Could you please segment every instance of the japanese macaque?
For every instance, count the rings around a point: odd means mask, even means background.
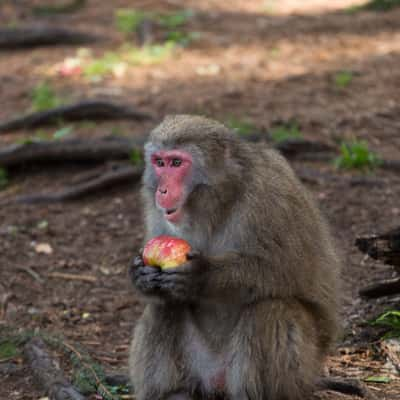
[[[224,398],[235,400],[305,400],[317,384],[322,364],[335,338],[338,328],[338,274],[340,263],[332,244],[332,239],[318,209],[285,160],[273,150],[244,142],[218,122],[203,117],[179,115],[168,117],[152,131],[145,147],[145,167],[142,192],[145,210],[146,240],[162,234],[184,238],[193,249],[184,265],[163,270],[145,265],[141,255],[136,257],[130,271],[134,285],[147,303],[143,314],[135,329],[130,355],[130,373],[137,400],[178,400]]]

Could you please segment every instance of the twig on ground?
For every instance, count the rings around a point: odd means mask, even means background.
[[[40,283],[43,283],[44,281],[42,277],[36,272],[31,268],[29,267],[18,267],[19,270],[24,272],[31,276],[33,279]]]
[[[82,275],[65,273],[55,272],[51,272],[47,274],[47,277],[60,279],[69,280],[79,281],[90,282],[92,283],[97,282],[97,277],[89,275]]]

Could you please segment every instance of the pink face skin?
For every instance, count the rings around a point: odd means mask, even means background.
[[[182,208],[187,194],[185,191],[185,185],[191,174],[192,160],[192,156],[187,152],[180,150],[165,150],[153,153],[151,157],[151,162],[154,168],[156,175],[159,179],[155,197],[157,205],[163,210],[165,219],[170,222],[174,223],[178,223],[182,217]]]

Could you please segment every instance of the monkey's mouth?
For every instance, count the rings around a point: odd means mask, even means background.
[[[172,222],[176,222],[180,219],[181,213],[181,208],[177,207],[175,208],[170,208],[165,210],[165,217],[168,221]]]

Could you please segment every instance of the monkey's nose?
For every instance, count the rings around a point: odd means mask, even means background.
[[[165,188],[166,189],[159,188],[159,192],[162,194],[166,194],[167,193],[167,189]]]

